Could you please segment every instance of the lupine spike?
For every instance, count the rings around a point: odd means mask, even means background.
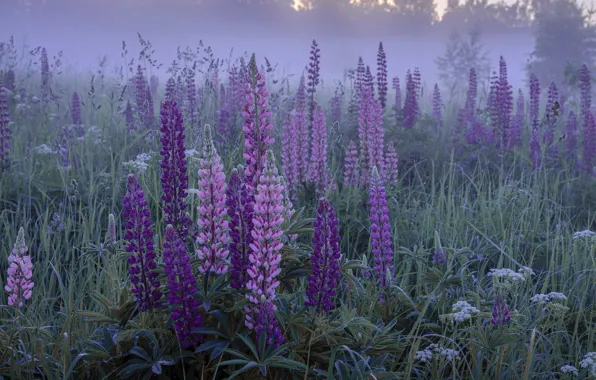
[[[440,128],[442,120],[441,118],[442,104],[440,91],[438,85],[439,84],[435,84],[433,92],[432,104],[432,108],[433,116],[436,120],[435,129],[436,129]]]
[[[356,144],[351,139],[346,150],[345,160],[344,167],[344,186],[349,187],[357,187],[359,183],[359,175],[360,171],[359,164],[359,153]]]
[[[387,78],[387,63],[386,56],[383,45],[380,41],[377,56],[377,87],[378,91],[379,101],[384,110],[386,106],[386,99],[388,87]]]
[[[12,251],[8,258],[9,266],[7,272],[7,283],[4,288],[8,293],[8,305],[20,308],[24,306],[24,302],[32,297],[32,290],[35,282],[31,281],[33,265],[25,242],[24,229],[22,226],[18,232],[17,238]]]
[[[324,113],[321,107],[317,106],[313,123],[312,148],[310,158],[310,180],[315,184],[318,194],[322,195],[325,191],[329,181],[329,176],[327,156],[327,151],[328,147],[326,122]]]
[[[417,92],[416,84],[414,81],[412,76],[408,70],[406,77],[406,89],[405,102],[403,111],[404,123],[404,128],[411,129],[413,128],[416,122],[418,109]]]
[[[386,194],[384,185],[383,185],[376,166],[372,170],[370,193],[369,199],[370,213],[370,220],[371,252],[374,258],[374,270],[381,286],[385,286],[389,285],[388,279],[392,278],[393,268],[393,259],[392,236],[389,215],[389,210],[387,206]],[[387,276],[387,270],[391,275]]]
[[[314,114],[316,106],[315,95],[317,87],[320,81],[320,50],[316,41],[313,39],[311,47],[310,56],[310,60],[308,68],[308,93],[310,94],[309,105],[309,113],[310,125],[312,125],[314,118]]]
[[[3,84],[3,80],[0,80],[0,171],[8,169],[10,165],[11,131],[8,109],[8,100],[7,89]]]
[[[494,326],[504,325],[508,324],[511,320],[509,310],[507,306],[503,297],[498,294],[495,297],[492,314],[491,324]]]

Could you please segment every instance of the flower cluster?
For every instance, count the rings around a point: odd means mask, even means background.
[[[393,276],[393,253],[391,228],[387,204],[385,188],[382,184],[376,167],[373,167],[369,200],[370,210],[370,223],[371,249],[374,259],[374,270],[378,280],[382,286],[386,286],[390,284]]]
[[[324,112],[320,106],[317,106],[315,112],[313,126],[310,167],[310,171],[309,175],[310,179],[315,185],[317,192],[321,195],[325,192],[329,179],[327,160],[327,132]]]
[[[580,366],[581,368],[585,368],[589,370],[592,376],[596,376],[596,352],[588,352],[580,362]]]
[[[356,187],[359,182],[359,153],[356,144],[351,139],[346,149],[346,152],[344,166],[344,186],[349,187]]]
[[[8,306],[22,307],[25,301],[30,299],[32,295],[32,290],[34,283],[31,279],[33,266],[31,258],[28,254],[28,247],[26,246],[23,227],[21,227],[18,232],[17,238],[12,251],[8,258],[9,266],[7,271],[8,275],[7,279],[7,283],[4,288],[9,293],[8,300]]]
[[[460,354],[458,350],[449,349],[437,344],[431,344],[424,349],[416,352],[414,359],[426,363],[430,362],[433,358],[435,354],[444,357],[447,361],[460,360]]]
[[[496,294],[492,312],[491,324],[496,326],[500,325],[504,325],[508,324],[511,320],[510,314],[509,313],[509,309],[506,304],[504,299],[500,294]]]
[[[386,105],[386,99],[388,87],[387,78],[387,64],[386,55],[383,46],[382,42],[379,44],[377,56],[377,85],[379,100],[382,108],[385,109]]]

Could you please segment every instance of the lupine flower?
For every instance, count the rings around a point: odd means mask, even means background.
[[[433,116],[436,120],[436,123],[435,128],[439,128],[441,124],[441,118],[442,104],[440,91],[438,85],[439,84],[435,84],[433,93],[432,104],[432,110]]]
[[[185,78],[187,92],[186,97],[186,119],[188,124],[191,128],[197,125],[197,119],[198,117],[197,112],[198,105],[197,98],[197,94],[195,82],[195,72],[194,67],[187,70]]]
[[[108,223],[107,234],[107,238],[108,242],[112,245],[115,245],[118,241],[117,237],[116,228],[116,223],[115,218],[113,214],[109,214]]]
[[[447,260],[446,258],[445,251],[443,248],[437,248],[434,250],[433,257],[433,264],[436,265],[442,265],[446,264]]]
[[[374,98],[369,88],[364,87],[361,93],[361,102],[359,110],[359,122],[358,133],[360,142],[361,168],[360,179],[362,184],[367,184],[369,181],[369,171],[374,165],[383,168],[383,163],[384,131],[382,121],[382,110],[380,105]]]
[[[363,84],[363,89],[370,91],[374,98],[374,80],[369,66],[367,64],[364,77]]]
[[[41,53],[40,61],[41,67],[41,99],[43,103],[47,102],[50,91],[50,71],[48,57],[46,48],[42,48]]]
[[[7,271],[8,275],[7,279],[7,283],[4,288],[9,293],[8,300],[8,306],[22,307],[25,301],[30,299],[32,295],[32,289],[35,283],[31,280],[33,267],[30,255],[28,255],[28,247],[26,246],[23,226],[19,230],[15,244],[11,253],[8,257],[9,266]]]
[[[498,120],[498,128],[493,130],[496,132],[497,142],[498,146],[505,147],[509,138],[510,130],[511,115],[513,110],[513,103],[512,86],[509,84],[507,76],[507,70],[506,63],[503,57],[501,55],[499,65],[500,69],[496,97]]]
[[[306,88],[304,76],[302,76],[297,90],[296,99],[296,105],[294,117],[293,132],[295,140],[294,144],[292,146],[291,156],[294,163],[293,174],[296,185],[307,181],[309,161],[308,158],[310,151],[310,137],[307,119],[306,100]]]
[[[329,175],[327,161],[327,132],[325,115],[321,107],[317,106],[313,123],[312,147],[310,159],[310,180],[315,184],[318,194],[322,194],[325,192],[329,179]]]
[[[165,100],[174,100],[175,102],[176,94],[176,83],[173,77],[170,77],[166,83],[165,94]]]
[[[156,256],[153,245],[153,233],[149,207],[143,191],[136,177],[131,173],[128,177],[127,192],[123,199],[123,215],[125,231],[124,237],[127,242],[125,250],[130,255],[128,260],[129,266],[128,272],[139,310],[144,311],[160,307],[162,294],[159,289],[160,285],[157,273],[152,271],[156,268]]]
[[[379,45],[377,56],[377,85],[378,91],[379,101],[383,109],[385,109],[386,103],[386,99],[388,87],[387,78],[387,67],[386,54],[385,54],[382,42]]]
[[[11,144],[11,131],[9,115],[8,110],[8,102],[7,89],[0,80],[0,171],[3,169],[8,169],[10,166],[10,160],[9,160]]]
[[[376,166],[372,170],[370,194],[369,200],[370,212],[370,221],[371,251],[374,258],[374,269],[378,280],[382,287],[390,284],[393,276],[393,253],[391,228],[387,204],[385,188],[381,182]]]
[[[408,72],[406,78],[406,89],[405,102],[403,111],[404,123],[404,128],[411,129],[414,127],[416,121],[418,108],[416,92],[416,84],[413,79],[412,75]]]
[[[243,288],[248,280],[247,270],[249,266],[249,256],[251,252],[252,235],[254,211],[254,197],[252,192],[244,179],[244,169],[239,165],[238,169],[234,168],[230,176],[227,193],[227,212],[229,217],[230,239],[229,249],[231,256],[231,276],[230,286],[235,289],[239,289]]]
[[[249,79],[246,87],[245,96],[245,103],[242,114],[245,119],[245,124],[243,128],[245,141],[244,158],[246,162],[245,173],[247,182],[255,188],[259,179],[263,168],[267,150],[274,142],[274,138],[271,136],[273,127],[269,119],[272,116],[268,106],[268,98],[269,94],[266,88],[266,84],[261,73],[257,69],[255,56],[253,53],[249,66]]]
[[[384,182],[391,186],[396,186],[398,182],[399,178],[398,176],[399,172],[398,167],[398,157],[393,141],[388,144],[387,152],[385,153],[384,166]]]
[[[199,269],[202,273],[211,272],[218,274],[226,273],[229,265],[228,259],[229,251],[225,248],[229,240],[228,231],[228,223],[225,217],[227,213],[226,204],[226,188],[224,167],[214,145],[210,126],[206,124],[204,132],[203,155],[200,162],[199,173],[199,191],[198,195],[200,202],[198,209],[199,218],[197,223],[200,230],[198,238],[199,247],[198,256],[202,263]]]
[[[400,84],[399,77],[394,77],[392,83],[392,87],[395,91],[395,120],[398,121],[401,113],[401,102],[402,104],[401,97],[402,99]]]
[[[298,144],[296,140],[295,127],[295,119],[293,115],[289,114],[282,125],[281,130],[281,150],[282,166],[283,172],[288,181],[288,186],[293,195],[295,193],[297,186],[297,174],[296,169],[297,149],[296,147]]]
[[[141,65],[138,65],[136,75],[134,79],[135,87],[135,93],[137,112],[139,120],[142,120],[146,126],[147,116],[149,112],[147,94],[147,83]]]
[[[311,257],[311,266],[312,272],[308,278],[308,286],[306,292],[308,298],[304,305],[315,307],[317,312],[323,311],[328,312],[333,306],[333,300],[338,282],[341,276],[339,271],[340,267],[341,250],[339,245],[340,241],[338,226],[338,221],[334,209],[326,199],[323,198],[319,200],[317,214],[316,218],[313,224],[314,232],[312,241],[313,245],[313,253]]]
[[[309,104],[309,116],[311,126],[314,121],[314,115],[316,106],[315,97],[316,88],[320,81],[320,50],[316,41],[313,39],[311,47],[309,64],[308,69],[308,87],[307,91],[310,95]]]
[[[344,93],[343,89],[343,85],[340,83],[336,89],[332,98],[330,102],[330,107],[331,121],[333,124],[337,123],[338,125],[341,121],[341,113],[342,101]]]
[[[510,313],[509,315],[509,310],[502,296],[498,294],[496,294],[492,312],[491,324],[496,326],[508,324],[511,320]]]
[[[167,225],[165,233],[164,249],[163,253],[164,267],[164,272],[167,278],[167,286],[169,291],[167,295],[169,305],[171,306],[171,317],[174,323],[174,327],[178,338],[181,343],[182,348],[188,348],[196,345],[201,337],[197,334],[193,333],[192,330],[199,327],[203,324],[203,318],[199,311],[199,300],[194,296],[197,290],[197,282],[193,273],[189,255],[186,249],[184,241],[177,235],[175,228],[171,225]]]
[[[539,113],[540,97],[540,85],[538,79],[535,74],[530,74],[530,92],[529,113],[530,123],[532,128],[538,128],[540,117]]]
[[[165,223],[173,225],[176,230],[177,235],[184,241],[188,238],[189,230],[192,224],[192,221],[187,213],[187,207],[186,202],[188,185],[187,162],[185,152],[185,140],[184,127],[181,113],[176,103],[172,100],[166,100],[162,105],[160,114],[161,118],[161,136],[160,140],[162,145],[161,154],[162,158],[161,163],[162,172],[161,179],[163,194],[162,198]]]
[[[584,168],[588,173],[592,173],[594,157],[596,153],[596,122],[593,115],[589,109],[587,116],[586,124],[584,128],[583,139],[583,162]]]
[[[359,58],[356,71],[356,77],[355,86],[356,94],[359,98],[359,95],[364,85],[365,76],[366,74],[366,70],[362,57],[359,57]]]
[[[588,113],[591,107],[591,84],[590,71],[587,65],[583,64],[581,68],[579,73],[580,91],[580,103],[581,119],[584,124],[584,129],[587,123]]]
[[[418,106],[418,102],[420,99],[422,95],[423,87],[422,89],[421,76],[420,71],[418,67],[416,67],[415,66],[413,76],[412,74],[413,81],[415,85],[415,93],[417,101],[417,116],[420,116],[420,110]]]
[[[567,155],[569,159],[575,159],[577,154],[577,120],[574,112],[570,111],[567,119],[566,130],[565,129],[566,137],[566,141]]]
[[[353,140],[350,140],[346,152],[344,164],[344,186],[349,187],[357,187],[359,182],[359,153],[357,149],[356,145]]]
[[[255,309],[256,313],[256,316],[254,328],[257,339],[263,332],[265,336],[265,340],[267,343],[276,347],[283,343],[284,337],[280,328],[277,320],[275,317],[275,312],[276,308],[274,304],[269,302],[258,304],[260,305]]]
[[[221,86],[219,95],[220,103],[218,113],[219,111],[218,128],[218,134],[224,143],[231,140],[231,132],[230,117],[231,113],[230,106],[230,101],[229,99],[231,95],[227,93],[223,84]]]
[[[127,102],[125,110],[125,121],[127,129],[130,132],[134,131],[136,128],[134,119],[132,106],[129,100]]]
[[[84,131],[82,125],[83,124],[81,114],[81,104],[79,96],[77,92],[74,92],[72,96],[71,107],[72,121],[75,126],[76,130],[77,137],[81,137],[84,135]]]
[[[281,241],[283,234],[281,226],[284,221],[283,216],[283,189],[275,163],[275,159],[272,151],[267,151],[265,165],[256,190],[252,236],[251,253],[249,257],[250,264],[247,271],[249,278],[246,287],[249,292],[246,297],[253,304],[246,307],[246,317],[245,324],[250,329],[257,329],[258,334],[262,326],[276,326],[277,322],[272,313],[277,309],[273,302],[276,296],[276,289],[279,285],[277,277],[281,271],[279,266],[281,259],[279,252],[283,245]],[[271,344],[277,345],[281,343],[281,334],[271,334],[267,331],[267,341]]]

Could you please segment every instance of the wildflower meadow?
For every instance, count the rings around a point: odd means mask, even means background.
[[[326,50],[316,42],[302,47],[305,69],[290,78],[264,57],[249,53],[220,58],[207,45],[179,49],[163,80],[150,42],[139,35],[140,53],[122,45],[123,64],[112,67],[103,59],[91,74],[64,70],[61,54],[40,47],[21,53],[12,38],[0,44],[0,316],[0,379],[596,379],[596,121],[592,101],[594,68],[587,62],[574,67],[575,84],[545,83],[530,71],[527,85],[516,89],[509,81],[505,54],[488,79],[470,67],[464,95],[450,97],[444,86],[428,82],[419,68],[397,73],[381,42],[376,56],[362,56],[340,81],[320,77]]]

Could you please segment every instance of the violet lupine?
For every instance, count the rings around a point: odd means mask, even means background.
[[[30,299],[32,295],[32,289],[35,283],[31,281],[33,265],[25,241],[24,230],[22,226],[18,232],[17,238],[12,251],[8,258],[9,266],[7,272],[7,282],[4,288],[8,293],[8,306],[23,307],[25,301]]]
[[[167,295],[168,302],[171,308],[171,316],[176,334],[183,349],[196,346],[200,340],[201,336],[191,331],[203,325],[203,318],[199,311],[199,301],[195,296],[197,289],[197,281],[193,273],[189,255],[184,242],[177,234],[176,229],[169,223],[166,228],[165,235],[163,255],[164,267],[164,273],[167,279],[167,286],[169,291]]]
[[[470,68],[468,80],[468,90],[466,99],[465,108],[467,111],[468,121],[471,121],[471,118],[475,116],[476,105],[477,91],[477,76],[475,68]]]
[[[356,74],[355,84],[355,88],[357,99],[359,99],[359,96],[362,89],[364,85],[366,70],[362,57],[359,57],[357,65]]]
[[[310,136],[307,117],[306,90],[305,78],[302,76],[297,90],[293,129],[293,133],[295,141],[292,147],[291,156],[296,158],[294,162],[293,174],[296,186],[297,184],[306,182],[308,174],[308,170],[309,162],[308,158],[310,151]]]
[[[256,311],[256,316],[254,326],[255,334],[258,339],[264,333],[265,341],[276,348],[284,342],[284,337],[280,328],[277,320],[275,317],[276,306],[272,303],[261,303]]]
[[[498,146],[506,148],[509,137],[510,131],[511,115],[513,110],[513,101],[512,86],[509,84],[507,74],[507,67],[504,59],[501,55],[499,63],[499,78],[497,84],[496,102],[497,112],[497,128],[493,129],[496,137]]]
[[[242,289],[248,280],[247,270],[250,264],[249,257],[251,250],[252,237],[251,232],[253,228],[254,206],[254,196],[244,179],[244,168],[241,166],[232,170],[228,184],[226,205],[229,218],[230,240],[229,249],[231,258],[230,277],[230,286],[235,289]]]
[[[340,83],[336,89],[335,88],[334,94],[330,102],[330,108],[331,120],[332,124],[338,123],[337,124],[341,123],[341,114],[342,102],[344,93],[342,84]]]
[[[254,211],[255,215],[253,219],[254,227],[251,232],[253,238],[249,259],[250,263],[247,271],[249,279],[246,285],[248,292],[246,296],[252,305],[245,307],[246,315],[245,325],[250,329],[256,329],[259,335],[259,324],[278,326],[273,314],[276,309],[274,302],[276,295],[276,289],[279,285],[277,277],[281,271],[280,266],[281,257],[279,252],[283,245],[282,240],[283,232],[280,226],[284,223],[283,196],[283,187],[275,163],[275,158],[272,151],[267,151],[265,166],[260,177],[256,191]],[[281,335],[271,334],[268,330],[266,338],[270,344],[279,345],[282,339]],[[258,318],[266,317],[265,321]]]
[[[40,61],[41,67],[41,99],[43,103],[47,102],[50,91],[50,70],[47,52],[46,48],[42,48],[41,53]]]
[[[439,84],[435,84],[433,92],[432,103],[432,110],[433,116],[436,120],[435,129],[436,129],[440,128],[441,122],[441,118],[442,104],[440,91],[438,85]]]
[[[135,87],[135,95],[137,111],[139,120],[142,120],[144,124],[147,119],[148,110],[147,87],[147,83],[141,65],[138,65],[136,75],[134,79]]]
[[[318,194],[322,195],[325,191],[329,180],[329,176],[327,160],[327,151],[328,147],[327,130],[325,116],[323,109],[319,106],[316,107],[313,124],[312,145],[310,160],[310,169],[309,174],[310,180],[314,183]]]
[[[392,236],[389,215],[389,210],[387,206],[386,193],[384,185],[383,185],[376,166],[372,170],[370,193],[369,197],[370,215],[370,221],[371,251],[374,258],[374,270],[381,286],[386,286],[390,284],[392,280],[394,266],[393,263],[394,257],[392,245]]]
[[[403,110],[404,124],[404,128],[411,129],[414,127],[417,117],[417,110],[418,108],[416,90],[417,92],[416,85],[410,72],[408,71],[406,78],[406,90],[404,106]]]
[[[227,93],[224,85],[222,83],[220,90],[219,97],[220,103],[218,113],[219,111],[218,126],[218,134],[222,142],[226,143],[231,140],[231,128],[230,121],[231,111],[230,107],[231,103],[229,99],[231,95]]]
[[[131,173],[128,177],[127,191],[123,199],[123,215],[125,232],[124,237],[127,242],[125,250],[130,255],[128,259],[129,268],[128,272],[137,304],[140,311],[144,311],[161,307],[161,300],[162,294],[159,289],[160,285],[157,273],[153,271],[156,267],[156,255],[154,251],[152,224],[150,213],[145,195],[136,177]]]
[[[366,69],[363,84],[364,88],[368,89],[374,97],[374,79],[371,72],[370,68],[367,64]]]
[[[185,242],[188,237],[193,222],[187,212],[187,204],[186,204],[188,185],[187,162],[185,151],[185,136],[182,115],[175,101],[167,100],[162,104],[160,113],[161,123],[161,135],[160,139],[162,147],[160,153],[162,157],[161,164],[162,171],[161,180],[163,192],[162,200],[165,223],[174,227],[178,236]]]
[[[502,296],[496,293],[492,313],[491,325],[495,326],[506,325],[511,321],[509,310]]]
[[[354,141],[351,139],[346,149],[344,164],[344,186],[349,187],[357,187],[359,183],[359,153],[356,145]]]
[[[495,70],[490,76],[490,85],[488,97],[487,101],[487,105],[489,113],[490,126],[494,132],[499,126],[499,109],[498,104],[499,82],[499,78]]]
[[[198,117],[197,112],[198,104],[197,97],[197,93],[195,81],[195,72],[194,68],[189,68],[191,69],[187,69],[185,80],[187,92],[186,97],[186,117],[187,123],[191,128],[196,126]]]
[[[229,264],[228,260],[229,252],[226,246],[229,240],[228,229],[228,223],[225,217],[227,213],[226,202],[226,178],[223,165],[214,145],[210,126],[206,125],[204,130],[203,153],[200,161],[198,174],[199,178],[199,189],[198,196],[200,203],[197,209],[199,218],[197,223],[200,231],[198,238],[199,247],[198,252],[198,258],[202,261],[199,269],[200,273],[214,272],[219,275],[227,272]]]
[[[309,119],[311,127],[314,120],[314,116],[316,105],[315,98],[316,88],[320,81],[320,50],[316,41],[313,39],[311,47],[309,63],[308,68],[308,76],[307,91],[309,94]]]
[[[8,100],[7,89],[0,80],[0,170],[7,169],[10,167],[10,156],[11,130],[8,109]]]
[[[466,132],[465,136],[467,144],[475,144],[480,143],[484,141],[486,137],[485,127],[480,119],[476,117],[474,117],[471,122],[470,129]]]
[[[415,90],[417,102],[421,98],[423,89],[422,87],[420,71],[418,67],[415,67],[414,70],[412,77],[415,84]],[[420,111],[419,109],[416,111]]]
[[[530,98],[528,110],[529,114],[530,125],[532,129],[536,129],[539,127],[540,119],[539,111],[540,99],[540,84],[538,79],[535,74],[530,74]]]
[[[398,167],[398,157],[393,141],[388,144],[387,152],[385,153],[384,166],[383,170],[384,172],[384,181],[390,186],[396,186],[398,182],[399,177],[398,176],[399,172]]]
[[[577,153],[577,119],[575,113],[572,111],[570,111],[567,119],[566,130],[565,129],[566,136],[566,145],[567,155],[568,159],[576,159]]]
[[[311,273],[308,277],[308,283],[306,291],[307,300],[305,302],[305,306],[314,306],[317,312],[329,312],[333,306],[333,300],[339,280],[341,276],[339,269],[341,256],[338,222],[335,211],[327,199],[323,198],[319,200],[316,218],[313,223],[314,231],[312,240],[313,248],[313,252],[311,258]]]
[[[584,125],[584,129],[587,122],[588,112],[591,107],[591,83],[590,70],[586,64],[582,64],[579,72],[580,92],[580,113],[581,120]]]
[[[443,248],[437,248],[434,250],[433,257],[433,264],[436,265],[442,265],[446,264],[447,260],[446,258],[445,251]]]
[[[542,156],[540,143],[540,139],[539,130],[537,126],[532,128],[530,140],[530,158],[534,169],[540,168],[541,164],[541,156]]]
[[[76,131],[77,137],[82,137],[84,134],[84,130],[82,126],[83,122],[82,123],[81,110],[81,103],[80,98],[77,92],[74,92],[72,96],[71,103],[71,111],[72,121]]]
[[[274,139],[272,135],[273,126],[269,120],[271,113],[268,106],[268,99],[269,93],[267,92],[265,80],[257,68],[255,55],[253,53],[249,65],[249,78],[246,84],[245,97],[245,103],[242,114],[245,119],[245,123],[243,127],[245,148],[243,155],[246,163],[245,172],[247,182],[255,188],[260,177],[265,162],[267,149],[274,143]]]
[[[582,162],[585,170],[589,173],[593,173],[594,159],[596,152],[596,121],[591,110],[589,110],[587,116],[586,124],[584,128],[583,137],[583,158]]]
[[[386,106],[386,100],[388,88],[387,73],[387,61],[382,42],[380,41],[377,56],[377,88],[380,104],[384,110]]]
[[[173,77],[170,77],[166,83],[165,94],[165,100],[176,100],[176,82]]]

